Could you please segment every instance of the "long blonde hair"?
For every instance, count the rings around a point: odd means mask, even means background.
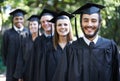
[[[55,27],[53,40],[54,48],[57,49],[57,46],[59,42],[59,34],[57,32],[57,28],[56,30],[57,24],[57,20],[62,19],[67,19],[69,22],[69,26],[70,30],[67,36],[67,42],[69,42],[73,40],[73,39],[72,26],[70,20],[68,16],[64,15],[57,17],[56,21],[55,22],[55,26],[54,24]]]

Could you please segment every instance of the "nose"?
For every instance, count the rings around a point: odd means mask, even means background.
[[[64,28],[65,27],[63,23],[61,26],[61,28]]]
[[[17,22],[20,22],[20,19],[18,19]]]
[[[91,27],[92,26],[92,22],[90,21],[89,20],[88,26]]]

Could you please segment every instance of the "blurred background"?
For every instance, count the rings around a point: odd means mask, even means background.
[[[20,8],[26,11],[27,12],[27,16],[26,14],[25,18],[26,19],[32,15],[33,14],[37,14],[39,15],[43,8],[47,8],[58,12],[62,10],[72,13],[74,11],[87,2],[92,2],[104,5],[106,8],[102,10],[102,19],[103,17],[101,28],[99,34],[104,37],[114,40],[118,46],[119,49],[120,43],[120,11],[120,0],[0,0],[0,73],[0,81],[4,81],[5,79],[6,78],[2,79],[1,78],[5,76],[4,75],[6,70],[6,68],[3,64],[1,55],[1,51],[2,37],[3,34],[6,29],[11,28],[11,20],[12,20],[10,16],[9,17],[9,13],[12,9],[16,8]],[[77,19],[77,24],[79,35],[80,36],[82,36],[82,33],[80,29],[79,19],[80,19],[78,14]],[[72,22],[73,32],[75,36],[74,25],[74,17],[71,21]],[[25,21],[25,25],[27,28],[27,21]]]

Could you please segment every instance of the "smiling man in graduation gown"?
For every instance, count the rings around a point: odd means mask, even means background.
[[[58,68],[57,69],[56,75],[54,77],[53,81],[118,81],[119,75],[118,56],[118,52],[116,44],[111,40],[101,37],[98,34],[98,32],[100,28],[101,23],[101,19],[100,10],[104,8],[104,6],[97,4],[91,3],[87,3],[74,12],[72,13],[75,14],[80,14],[80,20],[81,28],[84,34],[84,36],[80,38],[79,38],[74,42],[72,44],[67,50],[66,53],[62,59],[60,64]]]
[[[25,27],[24,29],[24,16],[26,13],[26,12],[20,9],[15,9],[15,10],[10,13],[10,14],[12,17],[12,28],[9,29],[4,32],[3,39],[2,52],[4,64],[5,64],[7,68],[6,75],[6,81],[16,81],[18,80],[14,78],[13,75],[15,70],[16,62],[18,54],[18,51],[20,47],[20,43],[21,39],[22,35],[21,37],[22,34],[27,32],[28,31]]]
[[[43,34],[42,35],[37,37],[34,43],[34,59],[35,57],[34,62],[34,66],[33,64],[34,69],[32,70],[34,70],[34,74],[33,79],[35,81],[42,81],[40,79],[44,77],[40,77],[41,73],[43,75],[45,75],[45,72],[42,72],[45,70],[41,70],[41,67],[43,67],[41,63],[42,63],[41,60],[43,59],[43,55],[45,54],[47,47],[48,49],[47,45],[50,46],[52,46],[52,38],[54,34],[54,28],[53,23],[49,22],[56,14],[55,12],[47,9],[43,9],[43,11],[41,13],[39,19],[40,17],[40,21],[41,27],[43,30]]]

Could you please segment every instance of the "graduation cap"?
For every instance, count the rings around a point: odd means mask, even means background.
[[[21,9],[15,9],[14,11],[10,12],[10,15],[14,17],[17,16],[23,16],[27,13],[23,10]]]
[[[50,20],[50,22],[51,22],[55,23],[57,19],[64,19],[66,15],[68,18],[69,16],[69,19],[73,18],[75,16],[70,13],[64,11],[60,11],[62,12],[58,13],[55,17]]]
[[[37,15],[33,15],[29,17],[28,20],[29,21],[39,21],[39,16]]]
[[[88,14],[99,13],[101,9],[105,8],[105,6],[97,4],[91,3],[87,3],[72,13],[73,14]],[[76,37],[78,38],[77,25],[77,21],[75,16],[75,27]]]
[[[81,13],[86,14],[91,14],[100,12],[101,9],[105,8],[105,6],[97,4],[92,3],[88,3],[84,5],[72,13],[75,14],[83,14]]]
[[[39,20],[42,16],[46,15],[50,15],[54,17],[54,15],[55,17],[57,13],[53,11],[47,9],[43,9],[43,10],[40,15],[39,18]]]

